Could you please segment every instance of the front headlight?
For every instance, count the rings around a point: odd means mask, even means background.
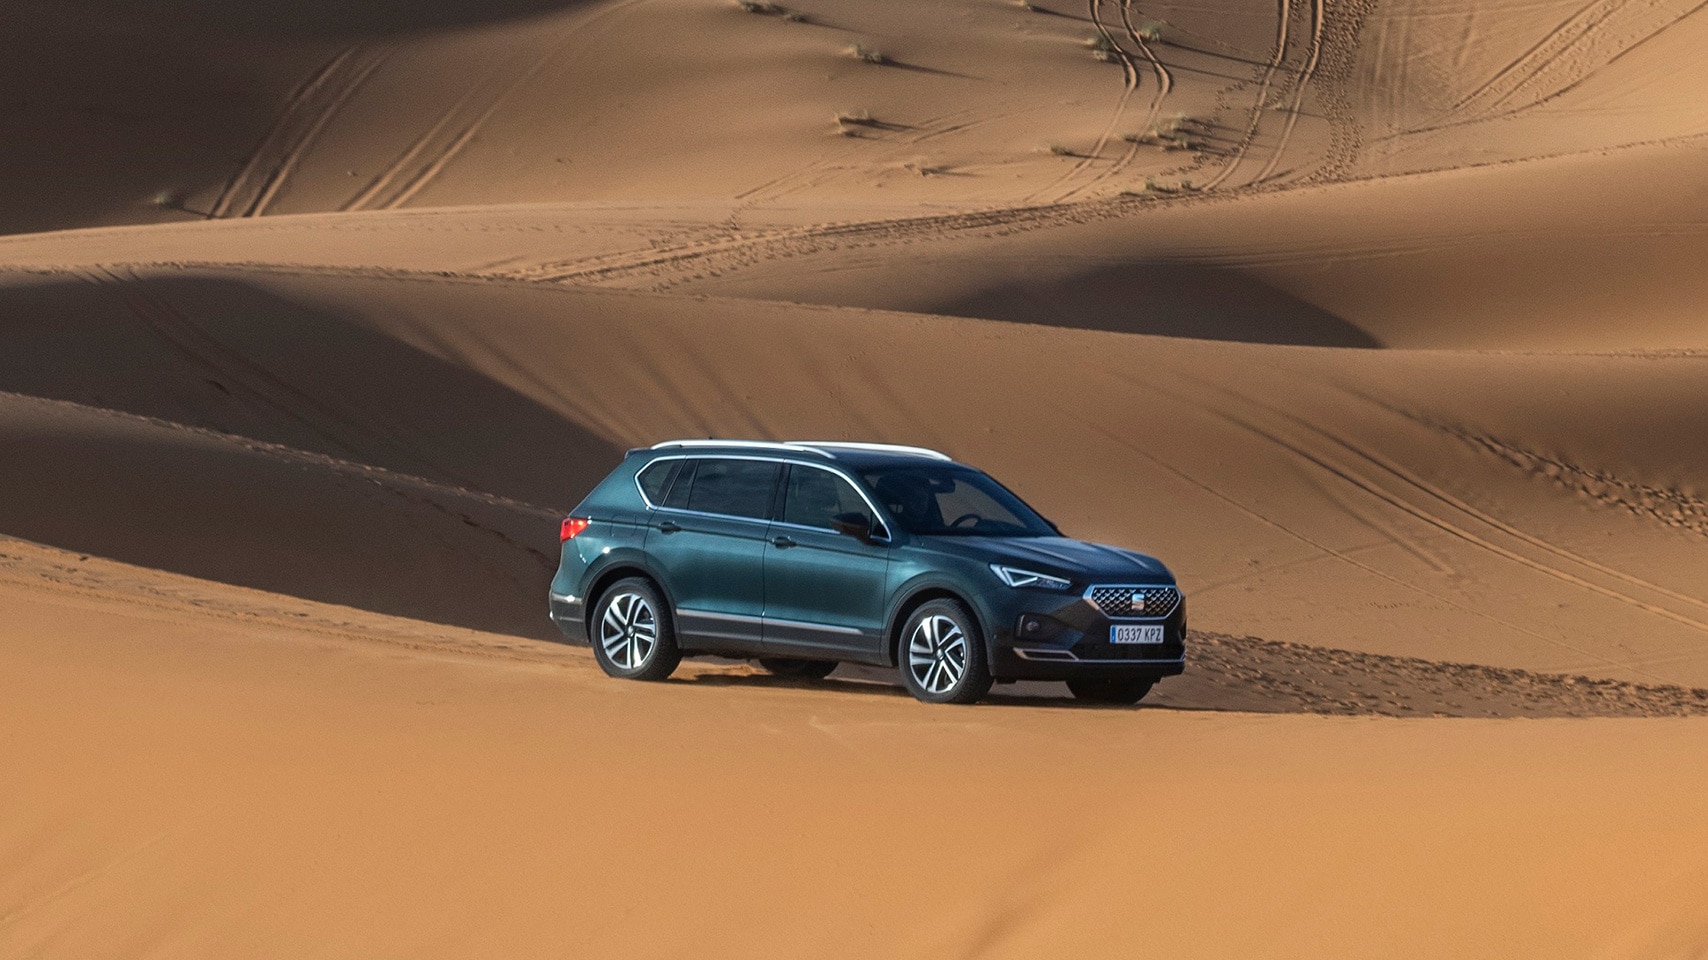
[[[1008,586],[1017,588],[1026,587],[1060,590],[1068,590],[1072,584],[1069,580],[1015,567],[992,563],[990,567],[994,574]]]

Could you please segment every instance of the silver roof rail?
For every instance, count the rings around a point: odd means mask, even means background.
[[[783,450],[794,452],[815,454],[830,459],[835,458],[826,451],[807,445],[791,442],[730,440],[716,439],[684,439],[659,442],[649,448],[654,450],[676,448],[753,448]]]
[[[890,444],[843,441],[789,441],[788,445],[811,449],[831,450],[842,449],[902,454],[926,457],[944,461],[952,461],[951,457],[941,452],[927,448],[912,446]]]

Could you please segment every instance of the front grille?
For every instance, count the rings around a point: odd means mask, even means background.
[[[1138,586],[1098,585],[1089,589],[1085,596],[1089,602],[1107,616],[1114,618],[1133,618],[1156,619],[1166,618],[1173,613],[1180,603],[1181,595],[1175,586]]]

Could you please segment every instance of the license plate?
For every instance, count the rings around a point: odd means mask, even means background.
[[[1117,644],[1159,644],[1164,642],[1164,625],[1113,625],[1111,629],[1110,642]]]

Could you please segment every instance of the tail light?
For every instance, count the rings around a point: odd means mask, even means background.
[[[572,539],[589,527],[591,521],[587,518],[569,517],[562,520],[560,542]]]

